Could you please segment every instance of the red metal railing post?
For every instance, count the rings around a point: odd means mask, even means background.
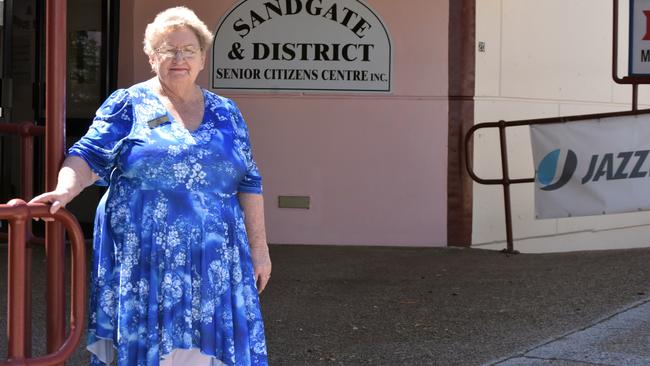
[[[46,152],[46,185],[45,189],[49,191],[55,189],[59,170],[63,161],[65,141],[66,77],[66,22],[67,0],[47,0],[46,5]],[[65,338],[64,266],[65,248],[62,244],[64,239],[64,234],[60,223],[48,222],[46,226],[47,284],[47,300],[51,308],[47,314],[47,352],[52,352],[59,349]]]
[[[17,208],[15,216],[10,220],[9,237],[10,237],[8,254],[8,309],[7,313],[8,355],[10,360],[15,361],[19,361],[24,360],[28,353],[26,341],[27,337],[26,326],[27,313],[25,304],[26,305],[28,294],[26,279],[26,250],[25,245],[26,237],[25,222],[30,219],[27,206],[24,201],[15,199],[9,202],[8,205]]]
[[[34,158],[34,136],[43,136],[46,129],[42,126],[37,126],[30,122],[22,122],[20,123],[6,123],[0,124],[0,133],[10,134],[19,136],[20,145],[19,149],[20,173],[20,178],[19,196],[28,200],[33,197],[34,187],[33,183],[34,171],[33,156]],[[28,242],[34,244],[44,244],[44,238],[33,236],[31,220],[26,223],[27,237]],[[0,233],[0,240],[7,240],[6,233]],[[32,257],[28,254],[28,259]]]
[[[33,124],[26,122],[21,124],[20,129],[20,153],[21,157],[20,172],[20,177],[21,197],[28,200],[33,198],[34,144],[34,135],[32,134]],[[28,219],[25,224],[26,236],[27,244],[25,248],[26,252],[25,269],[25,280],[27,284],[31,283],[32,261],[32,249],[31,244],[33,237],[32,224],[32,220]],[[25,302],[26,315],[25,324],[25,348],[27,352],[25,356],[28,357],[31,355],[32,343],[31,329],[32,315],[32,298],[31,293],[28,293]]]
[[[49,213],[50,205],[38,204],[26,204],[21,200],[12,200],[8,205],[0,205],[0,219],[8,219],[10,226],[9,259],[8,272],[8,326],[9,360],[0,362],[0,366],[49,366],[62,364],[74,351],[81,339],[85,317],[86,285],[86,273],[85,244],[83,234],[76,218],[65,209],[61,209],[54,215]],[[24,307],[24,299],[31,295],[30,284],[24,275],[25,267],[26,247],[25,222],[33,217],[52,218],[64,224],[70,239],[72,249],[71,296],[69,334],[60,347],[44,356],[36,358],[28,358],[27,340],[28,334],[26,318],[27,314]]]
[[[27,122],[20,124],[20,162],[21,160],[20,168],[21,186],[22,190],[21,194],[22,198],[28,200],[33,198],[33,173],[34,149],[33,136],[31,132],[31,124]]]

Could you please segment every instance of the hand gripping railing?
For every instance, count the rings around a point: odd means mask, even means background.
[[[81,338],[85,316],[86,286],[86,267],[84,238],[80,227],[75,217],[64,209],[60,209],[54,214],[50,214],[49,205],[41,204],[26,204],[23,200],[15,199],[4,205],[0,205],[0,219],[5,219],[9,221],[8,289],[8,315],[7,322],[8,344],[8,360],[0,362],[0,366],[17,366],[21,365],[42,366],[61,364],[73,353]],[[29,277],[26,268],[26,224],[33,218],[51,218],[62,223],[68,231],[72,249],[71,296],[70,333],[61,347],[56,352],[35,358],[27,358],[30,351],[26,345],[30,343],[27,338],[31,331],[26,326],[30,314],[25,305],[30,302],[30,285],[25,279]]]

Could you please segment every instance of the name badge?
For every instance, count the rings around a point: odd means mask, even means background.
[[[149,121],[148,122],[149,127],[153,129],[154,128],[169,121],[169,120],[168,116],[165,115]]]

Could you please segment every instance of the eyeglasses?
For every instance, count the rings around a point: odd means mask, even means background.
[[[196,57],[201,50],[202,52],[202,48],[198,48],[193,46],[189,46],[181,48],[162,47],[155,49],[155,53],[165,59],[171,59],[175,57],[180,54],[181,59],[192,59]]]

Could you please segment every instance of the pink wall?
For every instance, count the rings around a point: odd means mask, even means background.
[[[410,0],[407,5],[393,0],[365,0],[367,4],[383,19],[391,36],[393,47],[393,92],[389,95],[382,94],[244,93],[222,92],[237,102],[250,127],[255,155],[264,177],[268,233],[270,243],[369,245],[446,246],[447,166],[447,96],[448,0]],[[151,77],[150,69],[141,48],[144,29],[157,12],[179,2],[166,0],[123,0],[123,13],[121,34],[120,85],[124,86]],[[214,30],[221,17],[236,1],[189,0],[184,3],[193,9]],[[277,207],[278,195],[311,195],[311,210],[281,209]],[[209,72],[206,68],[199,78],[199,83],[208,88]]]

